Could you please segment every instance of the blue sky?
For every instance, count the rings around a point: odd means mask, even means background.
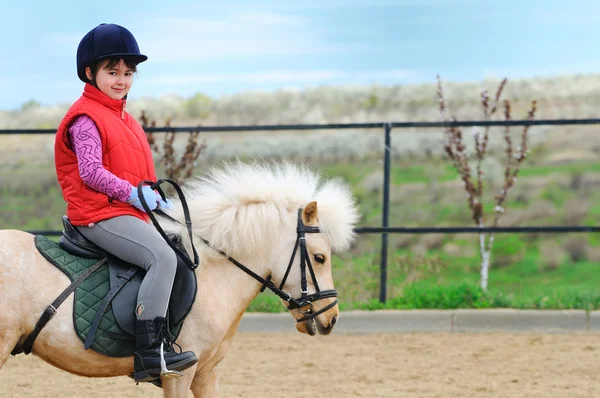
[[[101,22],[119,23],[132,31],[148,61],[141,65],[129,98],[170,94],[189,96],[199,91],[214,97],[249,90],[268,90],[326,85],[400,84],[434,82],[438,72],[444,80],[474,81],[489,77],[523,77],[600,72],[600,1],[457,0],[390,0],[224,1],[220,2],[165,0],[103,2],[61,1],[9,1],[3,3],[0,30],[0,109],[15,109],[31,98],[47,105],[74,101],[81,94],[82,84],[76,77],[75,56],[78,43],[84,34]]]

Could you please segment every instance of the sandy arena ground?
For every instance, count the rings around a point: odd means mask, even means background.
[[[426,397],[600,397],[600,334],[541,335],[537,334],[455,334],[339,335],[312,338],[297,334],[261,334],[239,333],[221,368],[221,392],[224,397]],[[129,378],[91,379],[75,376],[59,370],[34,357],[21,355],[11,358],[0,372],[0,397],[60,397],[111,398],[132,397],[162,397],[162,391],[151,385],[136,385]]]

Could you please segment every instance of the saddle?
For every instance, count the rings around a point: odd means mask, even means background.
[[[138,292],[146,271],[139,267],[121,260],[100,248],[86,238],[72,225],[67,217],[63,216],[63,233],[57,244],[41,236],[36,236],[36,246],[42,255],[66,274],[72,281],[76,279],[83,269],[100,260],[106,259],[104,263],[75,288],[75,303],[73,317],[75,329],[86,350],[90,348],[102,354],[113,357],[133,356],[135,345],[135,310]],[[167,316],[171,333],[175,342],[186,317],[194,303],[197,290],[197,279],[194,271],[177,255],[178,261],[176,275],[171,293]],[[184,252],[180,239],[177,237],[170,240],[180,251]],[[73,266],[77,261],[84,262],[83,266]]]

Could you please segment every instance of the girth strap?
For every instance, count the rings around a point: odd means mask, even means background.
[[[26,354],[30,354],[35,341],[40,332],[44,327],[56,313],[58,308],[75,289],[88,277],[107,261],[107,258],[105,257],[81,273],[79,277],[70,284],[46,309],[36,324],[33,330],[29,335],[21,346],[22,351]]]
[[[87,350],[92,346],[96,331],[105,312],[115,295],[120,291],[139,269],[136,267],[132,267],[123,274],[118,276],[120,279],[119,283],[112,287],[110,290],[102,300],[99,307],[96,312],[95,316],[88,332],[84,345],[84,349]]]

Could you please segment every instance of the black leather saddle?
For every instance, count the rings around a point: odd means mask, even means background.
[[[110,281],[110,289],[96,317],[99,321],[108,304],[112,304],[112,309],[117,322],[123,331],[135,337],[135,309],[137,302],[137,295],[146,271],[139,267],[119,259],[96,245],[83,236],[70,222],[67,216],[62,216],[63,234],[59,240],[59,247],[71,254],[80,257],[90,259],[102,259],[107,256]],[[170,298],[167,316],[171,325],[178,325],[186,318],[194,302],[197,290],[197,279],[194,271],[177,255],[178,261],[176,274]],[[86,350],[91,345],[97,326],[92,325],[85,346]],[[181,252],[185,252],[178,237],[170,240]]]

